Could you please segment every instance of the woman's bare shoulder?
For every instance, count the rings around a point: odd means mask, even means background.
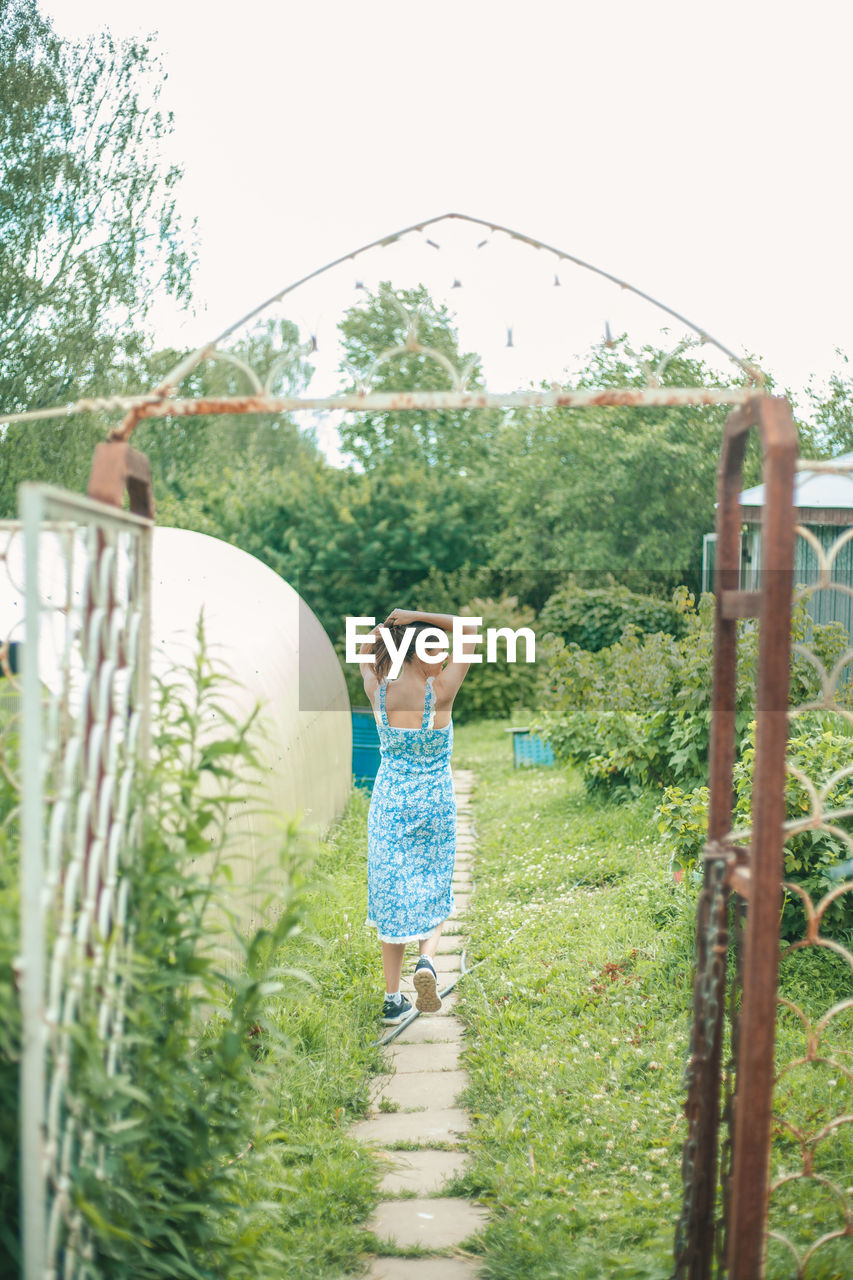
[[[380,683],[372,668],[365,663],[361,669],[362,673],[364,690],[368,698],[372,704],[376,691],[378,690]]]

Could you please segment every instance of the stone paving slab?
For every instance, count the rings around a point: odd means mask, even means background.
[[[398,1043],[423,1044],[433,1042],[450,1042],[461,1043],[464,1035],[464,1027],[460,1020],[451,1014],[446,1016],[420,1017],[414,1020],[398,1037]]]
[[[457,1177],[464,1171],[468,1158],[464,1152],[426,1149],[382,1153],[383,1163],[388,1163],[388,1171],[384,1176],[379,1188],[386,1196],[408,1191],[423,1196],[435,1194],[451,1179]]]
[[[476,1280],[478,1262],[454,1258],[375,1258],[366,1280]]]
[[[461,1055],[461,1045],[451,1042],[430,1044],[426,1047],[416,1044],[402,1044],[396,1040],[387,1050],[390,1062],[398,1074],[423,1071],[425,1069],[436,1071],[457,1071]]]
[[[379,1100],[383,1098],[405,1110],[421,1108],[442,1109],[454,1107],[458,1096],[468,1085],[470,1079],[466,1072],[458,1069],[453,1071],[427,1070],[380,1078],[382,1082],[374,1097],[373,1107],[378,1108]]]
[[[396,1200],[380,1202],[369,1224],[369,1228],[381,1238],[391,1238],[398,1247],[420,1246],[431,1249],[440,1249],[459,1244],[484,1226],[487,1214],[484,1210],[463,1199],[440,1198],[408,1200],[402,1203]],[[406,1213],[400,1212],[404,1206]]]
[[[469,1076],[460,1066],[465,1028],[451,1012],[458,1000],[458,987],[443,999],[441,1013],[418,1017],[384,1050],[391,1073],[374,1079],[371,1089],[372,1117],[350,1128],[354,1137],[386,1150],[377,1152],[384,1165],[382,1192],[389,1196],[415,1192],[420,1198],[382,1201],[368,1226],[381,1240],[392,1241],[395,1248],[418,1247],[435,1251],[452,1249],[484,1227],[488,1212],[468,1201],[439,1195],[448,1180],[462,1173],[468,1156],[459,1149],[462,1137],[471,1130],[472,1120],[466,1110],[453,1105],[469,1083]],[[452,882],[457,915],[447,922],[435,959],[440,991],[460,975],[467,932],[464,916],[473,892],[473,860],[475,845],[472,796],[474,776],[471,770],[453,770],[457,809],[457,853]],[[374,1256],[367,1280],[475,1280],[480,1260],[461,1257],[405,1258]],[[380,1103],[400,1107],[397,1111],[378,1111]],[[415,957],[404,981],[409,992]],[[411,1149],[389,1149],[398,1145],[419,1144]]]
[[[467,1111],[456,1107],[419,1112],[381,1113],[354,1125],[350,1131],[353,1137],[361,1141],[387,1146],[403,1142],[411,1142],[420,1144],[435,1143],[453,1144],[458,1136],[471,1130],[471,1120]]]

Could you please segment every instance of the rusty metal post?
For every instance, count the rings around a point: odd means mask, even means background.
[[[730,1280],[760,1280],[764,1270],[779,948],[779,924],[785,808],[785,758],[787,739],[794,534],[793,487],[798,435],[787,401],[763,396],[757,403],[764,458],[765,501],[762,522],[762,576],[757,695],[757,719],[749,900],[747,912],[735,1112],[734,1155],[731,1188],[728,1266]]]
[[[100,442],[95,448],[88,486],[88,496],[107,504],[118,507],[122,506],[125,493],[127,492],[131,513],[153,520],[155,512],[149,460],[145,455],[133,449],[125,441],[111,440]]]
[[[727,419],[717,478],[717,549],[714,578],[716,602],[712,686],[712,717],[709,750],[709,825],[703,884],[697,911],[697,957],[686,1110],[689,1128],[683,1163],[685,1200],[676,1247],[678,1276],[688,1275],[689,1280],[709,1280],[714,1256],[722,1031],[725,996],[726,939],[723,933],[728,892],[723,882],[724,850],[718,846],[719,857],[711,857],[716,844],[731,828],[735,726],[737,611],[729,606],[737,598],[740,546],[739,499],[743,458],[754,411],[751,404],[732,412]]]

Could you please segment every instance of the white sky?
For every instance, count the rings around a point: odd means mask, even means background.
[[[199,344],[293,279],[387,232],[452,209],[503,223],[556,245],[651,293],[740,352],[750,352],[793,393],[840,366],[835,347],[853,356],[850,73],[853,9],[834,0],[719,3],[544,0],[435,0],[418,6],[398,0],[246,0],[236,3],[153,0],[118,6],[114,0],[41,0],[42,9],[62,35],[77,36],[108,28],[117,36],[154,31],[169,74],[163,101],[175,114],[174,155],[186,169],[180,201],[187,220],[198,219],[197,314],[181,322],[169,306],[157,313],[157,337],[164,342]],[[626,295],[559,268],[561,289],[553,288],[554,263],[539,252],[492,244],[477,252],[479,234],[455,228],[439,236],[440,254],[416,239],[335,271],[321,289],[295,296],[283,312],[321,339],[315,391],[335,389],[334,325],[354,299],[355,280],[409,285],[422,277],[440,297],[457,276],[464,286],[445,297],[458,311],[463,344],[484,354],[490,389],[505,391],[539,378],[558,379],[574,355],[601,338],[605,319],[616,333],[628,323],[637,344],[653,335],[648,307],[641,322]]]

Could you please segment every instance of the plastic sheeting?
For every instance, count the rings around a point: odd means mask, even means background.
[[[158,675],[190,661],[195,652],[197,621],[203,614],[205,641],[215,667],[234,680],[222,690],[230,712],[246,717],[259,704],[262,733],[258,741],[263,768],[262,788],[255,811],[236,819],[229,855],[240,900],[239,913],[245,924],[259,923],[256,913],[263,896],[264,873],[272,870],[277,835],[288,817],[297,817],[316,834],[325,830],[343,810],[352,782],[352,735],[349,698],[338,658],[319,621],[292,587],[255,557],[225,542],[194,531],[157,527],[154,532],[152,586],[152,668]]]

